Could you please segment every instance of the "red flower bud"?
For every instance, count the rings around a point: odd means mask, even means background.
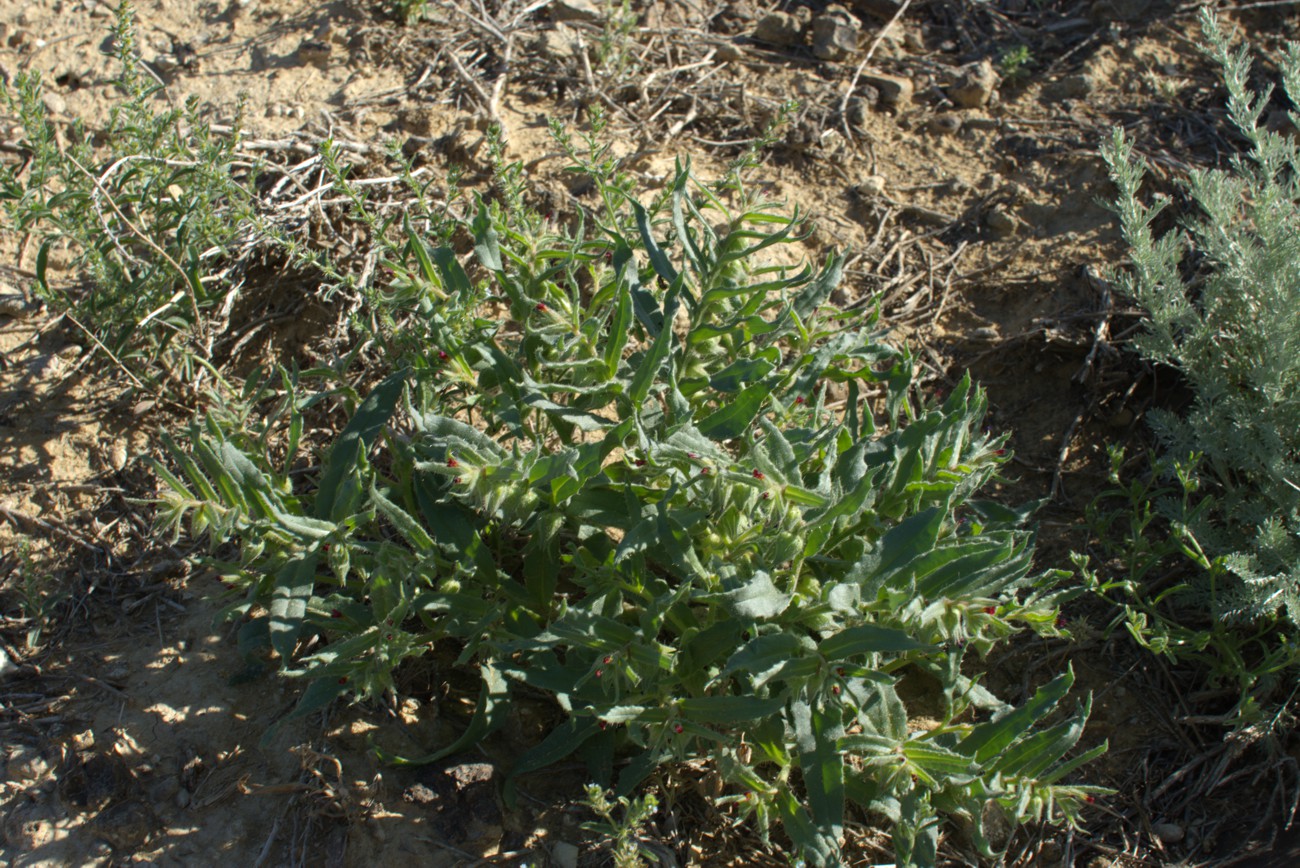
[[[997,608],[993,606],[984,607],[983,612],[988,615],[993,615],[997,613]]]
[[[765,501],[771,500],[772,495],[770,491],[763,491],[761,495],[761,499]]]
[[[548,307],[544,302],[539,302],[536,306],[536,311],[540,313],[544,313],[548,311]]]
[[[806,403],[804,396],[799,396],[794,399],[794,404],[799,405]]]
[[[841,687],[838,685],[832,685],[832,692],[834,696],[839,696],[841,692]]]
[[[606,655],[603,659],[603,663],[607,665],[612,663],[612,655]]]
[[[458,485],[462,483],[462,477],[459,477],[459,476],[454,478],[453,483]]]
[[[674,726],[674,733],[681,734],[684,730],[684,726],[680,723],[676,723]]]
[[[448,458],[447,463],[447,468],[456,468],[460,466],[457,460],[453,458]]]
[[[645,459],[635,459],[635,466],[640,467],[646,466],[647,462]]]
[[[709,475],[710,471],[709,467],[705,466],[700,469],[700,474],[704,476]]]
[[[343,613],[338,609],[333,609],[331,612],[331,618],[338,619],[344,617]]]
[[[344,677],[340,677],[338,680],[338,684],[342,685],[347,684],[348,680],[348,679],[345,675]]]
[[[761,480],[765,479],[765,474],[761,471],[756,469],[751,472],[754,479]]]
[[[699,457],[696,453],[688,452],[687,457],[691,460],[695,460]]]
[[[449,354],[444,351],[438,351],[438,357],[440,361],[445,361],[449,359]]]
[[[1062,629],[1066,627],[1066,619],[1063,617],[1058,617],[1056,620],[1055,625],[1058,629]]]
[[[1090,795],[1085,795],[1085,802],[1089,804],[1093,804],[1096,800],[1094,796]]]
[[[600,679],[603,675],[604,670],[602,669],[597,669],[595,672],[595,677]]]
[[[598,723],[599,728],[603,731],[607,729],[608,725],[606,721],[601,720]]]
[[[1005,455],[1007,450],[1004,448],[1000,448],[996,450],[995,449],[994,454],[998,456],[1002,456]]]

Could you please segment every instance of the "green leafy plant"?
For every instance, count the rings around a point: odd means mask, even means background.
[[[79,120],[60,136],[43,101],[40,75],[22,71],[4,91],[4,100],[20,120],[32,158],[22,179],[6,168],[0,176],[0,193],[12,226],[42,239],[36,262],[37,291],[59,310],[70,313],[118,358],[144,357],[146,362],[165,360],[173,372],[192,379],[194,359],[211,356],[213,323],[223,305],[228,311],[233,290],[230,283],[205,277],[246,232],[249,196],[234,178],[234,150],[240,135],[217,136],[200,116],[197,101],[160,111],[153,104],[159,87],[141,69],[135,46],[134,14],[130,4],[121,3],[112,39],[120,70],[116,84],[123,97],[112,109],[98,149]],[[57,245],[68,245],[92,283],[91,288],[64,289],[47,280],[48,256]]]
[[[1007,81],[1015,82],[1026,76],[1028,66],[1033,62],[1033,56],[1028,47],[1022,44],[1006,51],[999,57],[998,64],[1002,78]]]
[[[418,336],[382,379],[356,407],[307,491],[293,481],[303,400],[289,381],[268,398],[282,415],[289,445],[275,452],[242,421],[200,420],[165,480],[159,515],[173,529],[239,543],[235,560],[219,563],[246,647],[275,649],[288,675],[307,682],[298,716],[349,695],[360,700],[395,691],[397,666],[451,640],[482,679],[475,714],[458,740],[396,763],[431,762],[465,749],[504,724],[516,694],[551,696],[565,718],[540,744],[514,762],[505,790],[511,800],[519,778],[577,753],[597,781],[628,797],[665,762],[710,760],[729,787],[720,801],[767,832],[779,825],[810,864],[837,864],[848,805],[889,820],[900,865],[934,864],[941,814],[964,819],[980,852],[994,857],[999,846],[984,829],[990,818],[1074,821],[1095,789],[1065,781],[1105,745],[1068,758],[1080,737],[1090,703],[1054,714],[1074,681],[1067,671],[1013,709],[976,682],[963,664],[1023,629],[1055,637],[1065,573],[1032,573],[1027,514],[975,497],[1006,460],[1004,439],[982,432],[986,399],[966,378],[940,403],[916,392],[909,355],[877,340],[874,313],[843,313],[824,306],[842,276],[839,255],[816,269],[783,256],[803,220],[753,200],[738,169],[722,184],[700,184],[683,164],[667,190],[644,206],[594,133],[579,142],[558,135],[576,171],[594,181],[593,210],[564,215],[532,213],[518,166],[501,166],[493,197],[478,200],[456,242],[474,258],[410,237],[410,265],[396,261],[386,315]],[[907,672],[940,686],[945,706],[938,722],[912,730],[899,680]]]
[[[1124,471],[1124,450],[1112,447],[1110,481],[1113,487],[1093,500],[1086,512],[1103,564],[1094,565],[1086,555],[1075,554],[1075,563],[1088,589],[1111,602],[1117,612],[1108,629],[1124,626],[1140,646],[1173,660],[1194,662],[1207,674],[1211,684],[1228,686],[1239,694],[1234,708],[1222,718],[1227,726],[1253,725],[1264,719],[1270,696],[1288,683],[1285,675],[1300,663],[1300,651],[1271,624],[1245,625],[1223,621],[1195,603],[1196,594],[1189,594],[1192,578],[1214,584],[1228,580],[1224,558],[1209,558],[1188,529],[1214,501],[1199,496],[1199,482],[1188,466],[1162,458],[1136,477]]]
[[[647,864],[641,858],[643,848],[638,841],[643,826],[658,810],[658,800],[650,793],[634,799],[619,795],[612,803],[606,792],[600,785],[592,784],[587,787],[583,803],[599,817],[598,821],[583,823],[583,829],[609,841],[614,868],[643,868]],[[615,816],[616,809],[621,809],[621,816]]]
[[[1139,196],[1144,168],[1119,130],[1103,151],[1120,194],[1114,206],[1130,249],[1131,272],[1120,277],[1122,288],[1150,312],[1146,332],[1132,342],[1148,360],[1177,367],[1195,396],[1185,414],[1157,410],[1150,417],[1172,467],[1175,463],[1194,481],[1198,496],[1175,518],[1179,536],[1210,565],[1186,591],[1217,617],[1246,623],[1280,615],[1300,625],[1300,295],[1300,158],[1295,141],[1265,129],[1260,120],[1270,96],[1249,90],[1249,48],[1233,48],[1208,10],[1201,15],[1207,53],[1220,65],[1228,92],[1228,117],[1249,148],[1226,169],[1192,171],[1183,186],[1194,208],[1177,229],[1157,238],[1152,225],[1168,202],[1145,205]],[[1283,84],[1293,102],[1300,98],[1300,46],[1291,44],[1281,63]]]

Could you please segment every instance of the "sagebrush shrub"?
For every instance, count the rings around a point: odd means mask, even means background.
[[[1116,204],[1133,269],[1120,278],[1122,287],[1150,313],[1146,331],[1133,342],[1148,359],[1178,367],[1195,396],[1185,415],[1156,410],[1150,416],[1168,460],[1193,466],[1193,477],[1211,504],[1192,513],[1169,500],[1165,513],[1223,569],[1207,570],[1198,594],[1216,617],[1249,621],[1281,614],[1300,625],[1300,153],[1294,138],[1270,130],[1261,122],[1272,92],[1252,93],[1248,85],[1251,62],[1248,46],[1233,49],[1212,15],[1203,11],[1202,24],[1208,53],[1221,67],[1228,94],[1228,117],[1248,147],[1227,169],[1195,170],[1183,184],[1193,208],[1175,230],[1156,238],[1152,226],[1168,201],[1148,206],[1139,197],[1144,168],[1119,130],[1103,151],[1120,194]],[[1294,105],[1300,97],[1300,46],[1290,44],[1281,64],[1284,89]]]
[[[784,265],[770,253],[796,239],[800,219],[752,202],[737,170],[728,184],[700,185],[683,166],[666,192],[645,208],[594,136],[582,147],[560,136],[575,166],[594,180],[597,209],[570,217],[532,213],[519,167],[502,166],[496,195],[462,223],[472,262],[412,235],[391,294],[375,296],[387,322],[413,336],[388,377],[369,391],[306,492],[290,480],[303,399],[284,381],[290,454],[275,461],[245,426],[210,417],[197,426],[161,499],[165,522],[239,544],[237,561],[223,565],[246,648],[274,647],[288,673],[308,682],[299,715],[344,696],[371,697],[395,690],[395,667],[450,639],[482,676],[477,711],[463,737],[410,762],[429,762],[464,749],[504,724],[519,693],[553,697],[567,720],[510,767],[510,781],[577,753],[600,784],[626,796],[666,762],[711,760],[729,786],[721,801],[766,828],[779,823],[810,863],[836,865],[849,802],[890,820],[900,865],[934,864],[940,813],[965,818],[986,855],[999,848],[983,832],[990,817],[1074,820],[1090,789],[1061,781],[1105,746],[1065,761],[1081,734],[1090,705],[1047,719],[1074,681],[1068,671],[1013,709],[969,677],[962,662],[1022,629],[1055,636],[1063,573],[1033,574],[1024,514],[975,497],[1005,461],[1004,437],[984,433],[985,397],[966,379],[942,402],[924,400],[913,387],[911,359],[873,335],[874,316],[826,309],[843,267],[836,255],[820,268]],[[914,732],[897,682],[911,671],[942,686],[943,719]]]

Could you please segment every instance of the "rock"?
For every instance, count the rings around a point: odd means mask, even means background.
[[[61,95],[52,91],[47,90],[41,94],[41,100],[48,113],[52,115],[65,115],[67,112],[67,103],[65,98]]]
[[[887,179],[881,175],[870,175],[855,188],[857,193],[864,198],[873,199],[883,196],[887,188]]]
[[[988,105],[996,92],[1000,79],[991,62],[986,59],[962,68],[961,73],[957,80],[948,90],[948,95],[957,106],[964,108],[978,108]]]
[[[995,237],[1003,238],[1009,236],[1015,232],[1019,223],[1013,215],[999,208],[994,208],[985,214],[984,223]]]
[[[573,844],[558,840],[551,848],[551,863],[558,868],[577,868],[580,850]]]
[[[1184,840],[1185,836],[1185,830],[1181,825],[1174,823],[1157,823],[1152,826],[1152,831],[1161,842],[1165,844],[1176,844]]]
[[[875,89],[879,94],[881,102],[887,105],[894,106],[905,105],[911,103],[915,89],[912,80],[906,77],[883,74],[863,74],[860,79],[861,84]]]
[[[23,799],[18,801],[5,817],[3,825],[3,837],[6,844],[18,852],[29,852],[50,844],[55,836],[57,815],[52,806]]]
[[[844,59],[857,50],[857,43],[861,28],[857,19],[851,13],[831,5],[826,12],[812,19],[813,53],[817,58],[827,61],[838,61]]]
[[[740,60],[744,55],[743,49],[738,45],[732,42],[725,42],[717,45],[717,50],[716,57],[719,62],[726,62]]]
[[[603,18],[603,12],[601,6],[593,0],[556,0],[548,6],[553,21],[575,21],[598,22]]]
[[[1087,74],[1076,74],[1046,84],[1043,89],[1044,97],[1051,100],[1079,99],[1086,98],[1090,94],[1093,88],[1093,81]]]
[[[760,19],[753,32],[754,39],[780,47],[787,47],[800,44],[803,40],[803,25],[794,15],[779,11],[769,13]]]
[[[961,129],[962,121],[960,117],[953,113],[945,113],[932,118],[926,123],[926,130],[932,134],[941,135],[953,135]]]
[[[846,118],[852,126],[861,127],[865,125],[869,107],[876,105],[880,99],[879,91],[874,88],[863,88],[860,96],[855,96],[850,99],[846,107]]]

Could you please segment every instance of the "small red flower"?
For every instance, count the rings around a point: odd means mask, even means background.
[[[794,403],[797,405],[801,405],[806,403],[806,399],[802,396],[795,397]]]
[[[456,468],[460,466],[457,460],[453,458],[448,458],[447,463],[447,468]]]
[[[994,455],[1001,456],[1005,455],[1007,450],[1005,448],[1001,448],[994,451]]]
[[[449,359],[449,354],[444,351],[438,351],[438,357],[440,361],[445,361]]]
[[[1057,618],[1055,624],[1058,629],[1064,629],[1066,626],[1066,620],[1063,616]]]
[[[602,731],[607,729],[608,723],[602,720],[598,722],[599,727]]]
[[[390,641],[390,643],[393,639],[393,634],[386,634],[385,637],[385,641]]]
[[[983,608],[984,614],[990,615],[994,615],[997,611],[996,607],[992,606],[988,606]]]
[[[696,453],[688,452],[687,457],[691,460],[695,460],[699,457]]]
[[[1085,802],[1089,804],[1093,804],[1096,800],[1094,796],[1090,795],[1085,795]]]
[[[342,685],[347,684],[348,680],[348,679],[345,675],[344,677],[340,677],[338,680],[338,684]]]
[[[603,675],[604,670],[602,669],[597,669],[595,672],[595,677],[600,679]]]
[[[607,665],[612,663],[612,655],[606,655],[603,659],[603,663]]]
[[[767,501],[771,499],[772,495],[770,491],[764,491],[761,495],[761,499]]]
[[[705,476],[709,475],[710,471],[709,467],[705,466],[700,469],[700,475]]]
[[[640,467],[646,466],[647,462],[645,459],[635,459],[635,466]]]
[[[324,551],[328,552],[331,548],[330,544],[324,544],[322,547]]]
[[[844,667],[837,667],[835,671],[837,676],[843,676],[845,672]]]
[[[674,733],[681,734],[684,730],[684,726],[680,723],[676,723],[674,726]]]
[[[548,310],[548,306],[543,302],[539,302],[536,306],[536,311],[540,313],[546,313]]]
[[[765,479],[765,475],[761,470],[755,469],[751,472],[754,479],[761,480]]]
[[[331,612],[331,618],[339,619],[344,617],[343,613],[338,609],[333,609]]]
[[[462,477],[459,477],[459,476],[454,478],[453,483],[458,485],[462,483]]]

